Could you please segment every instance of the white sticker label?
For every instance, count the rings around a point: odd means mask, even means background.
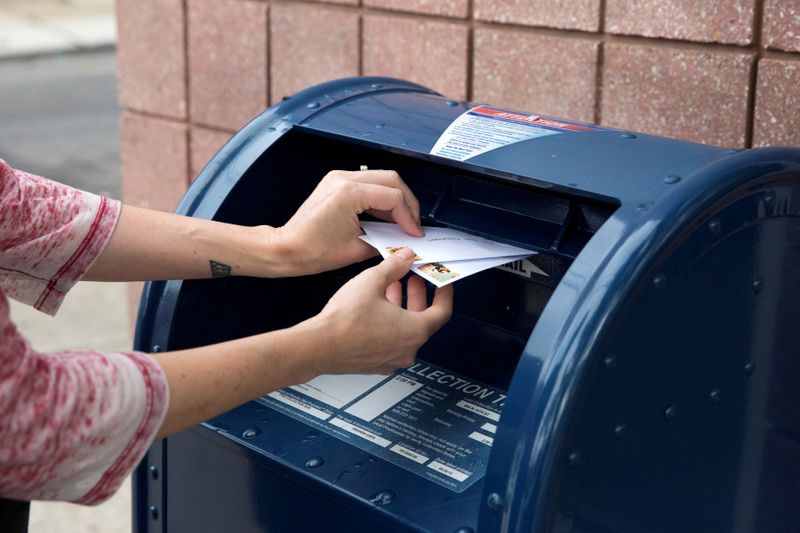
[[[307,404],[281,391],[275,391],[267,395],[276,400],[291,406],[316,418],[323,420],[325,420],[331,416],[330,414]]]
[[[399,444],[396,444],[389,449],[398,454],[408,458],[420,464],[423,464],[429,460],[429,458],[425,456],[407,448]]]
[[[590,126],[559,121],[536,115],[530,115],[488,106],[477,106],[457,117],[448,127],[436,142],[430,153],[453,160],[463,161],[489,151],[521,141],[568,132],[586,131],[594,129]]]
[[[487,446],[492,446],[493,442],[493,438],[483,434],[479,432],[472,432],[468,437]]]
[[[330,421],[331,424],[380,446],[385,448],[389,446],[391,442],[371,432],[338,418],[335,418]]]
[[[463,481],[467,479],[470,474],[459,471],[449,467],[437,461],[433,461],[427,466],[430,468],[440,473],[459,481]]]
[[[485,417],[496,422],[499,421],[500,416],[499,414],[479,406],[471,402],[462,400],[458,401],[456,405],[466,410],[471,412]]]

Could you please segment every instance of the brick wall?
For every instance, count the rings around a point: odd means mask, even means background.
[[[119,100],[126,111],[122,120],[124,196],[127,202],[171,211],[195,174],[231,134],[271,103],[306,86],[334,78],[356,75],[387,75],[416,81],[450,96],[512,107],[518,109],[727,146],[800,145],[800,2],[795,0],[118,0],[119,42]]]

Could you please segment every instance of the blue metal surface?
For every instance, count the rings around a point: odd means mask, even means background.
[[[385,78],[358,78],[326,83],[302,92],[268,110],[237,134],[204,169],[178,208],[179,213],[243,224],[282,224],[328,169],[339,168],[397,168],[421,200],[424,219],[540,250],[539,261],[551,277],[533,282],[496,270],[458,283],[455,317],[421,351],[419,357],[509,391],[485,478],[459,495],[257,404],[249,404],[154,446],[136,475],[135,524],[136,531],[381,531],[629,532],[650,531],[796,531],[800,518],[800,393],[800,365],[796,335],[800,314],[800,149],[731,150],[613,130],[568,133],[519,142],[460,163],[428,155],[440,134],[472,104],[448,100],[421,86]],[[338,272],[296,280],[236,279],[148,283],[143,294],[135,343],[138,349],[153,351],[190,347],[288,325],[316,312],[339,285],[364,266],[357,265]]]

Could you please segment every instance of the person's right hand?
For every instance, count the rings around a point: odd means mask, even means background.
[[[419,348],[441,327],[448,321],[452,313],[453,290],[451,285],[437,289],[431,307],[427,303],[424,279],[413,275],[407,282],[407,309],[402,308],[402,287],[399,280],[409,271],[413,262],[413,252],[406,248],[400,250],[375,267],[366,270],[346,283],[329,301],[323,310],[316,316],[301,324],[300,328],[311,328],[309,338],[319,337],[322,342],[314,351],[312,366],[314,374],[357,373],[375,373],[388,374],[395,370],[412,364]]]

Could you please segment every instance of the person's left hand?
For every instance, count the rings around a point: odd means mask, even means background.
[[[362,233],[357,215],[365,212],[383,220],[397,222],[409,235],[424,236],[420,221],[418,200],[396,172],[389,170],[369,170],[352,172],[336,170],[328,173],[288,222],[284,226],[275,229],[273,238],[287,260],[285,276],[311,274],[333,269],[364,260],[377,254],[376,250],[358,238]]]

